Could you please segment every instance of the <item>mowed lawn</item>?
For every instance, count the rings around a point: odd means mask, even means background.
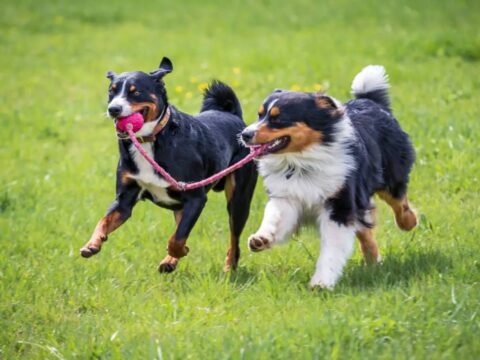
[[[381,1],[162,1],[45,1],[3,0],[0,15],[0,359],[28,358],[231,359],[476,359],[480,358],[480,100],[480,1],[389,0]],[[241,266],[236,273],[224,274],[222,269],[229,238],[224,195],[213,193],[188,242],[191,251],[172,275],[161,275],[156,270],[175,226],[172,214],[147,202],[138,203],[132,219],[110,237],[99,256],[85,260],[78,253],[114,197],[114,176],[118,154],[112,122],[105,116],[107,86],[106,71],[154,70],[163,56],[171,57],[175,71],[165,78],[171,103],[192,114],[200,109],[201,89],[214,77],[233,85],[242,103],[247,124],[253,122],[262,99],[275,88],[324,91],[346,102],[353,77],[365,64],[384,64],[390,76],[393,109],[403,128],[411,134],[417,153],[409,195],[422,220],[416,230],[406,234],[396,228],[390,210],[381,202],[377,235],[384,260],[383,264],[367,268],[357,247],[343,277],[333,293],[308,290],[320,244],[314,229],[305,229],[285,246],[259,254],[248,253],[246,239],[260,224],[267,195],[259,181],[242,243]]]

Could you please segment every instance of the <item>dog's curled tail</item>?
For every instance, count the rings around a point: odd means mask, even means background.
[[[202,112],[210,110],[214,110],[232,113],[242,119],[242,111],[240,103],[235,93],[229,86],[224,83],[217,80],[213,80],[204,92],[203,104],[200,112]]]
[[[358,99],[363,98],[372,100],[386,109],[390,111],[390,100],[388,91],[389,87],[388,78],[384,67],[380,65],[369,65],[362,69],[355,77],[352,83],[351,89],[352,95]]]

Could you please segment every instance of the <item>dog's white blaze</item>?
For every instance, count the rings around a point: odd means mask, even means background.
[[[141,188],[150,192],[154,198],[155,201],[168,205],[180,204],[178,203],[180,202],[168,196],[166,189],[171,185],[167,181],[155,174],[152,166],[135,147],[132,143],[129,150],[136,165],[139,171],[137,174],[129,176],[133,179],[135,179]],[[141,145],[145,150],[149,156],[153,158],[153,147],[152,143],[145,143]]]
[[[309,286],[314,287],[318,286],[322,288],[332,289],[342,274],[343,268],[351,254],[354,242],[355,230],[355,226],[343,226],[331,220],[329,211],[323,211],[320,215],[318,220],[321,239],[321,252],[316,264],[316,269]]]
[[[126,81],[122,84],[122,88],[120,92],[111,100],[107,107],[107,111],[110,106],[119,106],[123,109],[119,117],[125,117],[130,115],[134,112],[133,111],[129,103],[126,98]]]

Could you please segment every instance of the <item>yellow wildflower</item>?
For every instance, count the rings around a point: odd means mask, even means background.
[[[202,84],[201,82],[198,86],[198,89],[202,92],[206,90],[208,87],[208,83],[204,82]]]

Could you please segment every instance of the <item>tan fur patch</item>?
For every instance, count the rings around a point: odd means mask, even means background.
[[[107,240],[109,234],[121,225],[124,221],[119,211],[112,211],[112,212],[103,217],[97,224],[89,242],[84,247],[93,247],[99,249],[101,248],[103,242]]]
[[[187,255],[189,251],[188,247],[186,245],[186,239],[181,239],[177,240],[176,241],[175,236],[172,236],[169,241],[168,246],[168,253],[169,255],[178,259],[183,257]]]
[[[224,265],[224,271],[227,272],[231,270],[236,270],[238,265],[238,262],[239,254],[237,254],[237,248],[239,239],[235,235],[231,234],[231,240],[230,238],[231,245],[227,252],[227,254]]]
[[[343,109],[338,108],[331,102],[334,101],[330,99],[325,96],[320,96],[316,97],[315,102],[317,106],[318,107],[322,109],[328,110],[333,116],[342,116],[344,112],[343,113]]]
[[[137,90],[136,89],[135,85],[131,85],[129,89],[129,92],[133,92]]]
[[[225,188],[225,193],[227,201],[228,203],[232,199],[235,188],[235,179],[234,174],[231,174],[226,177]]]
[[[377,193],[381,199],[385,201],[392,209],[394,211],[396,223],[400,229],[407,231],[411,230],[416,226],[418,221],[416,213],[410,206],[406,195],[400,199],[394,198],[391,194],[386,191],[379,191]]]
[[[275,153],[298,152],[303,151],[313,144],[322,142],[323,134],[319,131],[317,131],[309,127],[304,123],[296,123],[295,125],[287,128],[279,129],[273,129],[264,124],[259,127],[253,140],[253,144],[263,144],[271,142],[278,138],[285,136],[290,136],[290,142],[287,147]]]
[[[155,120],[157,117],[157,106],[155,103],[151,102],[144,102],[140,103],[135,103],[131,104],[132,110],[134,112],[143,111],[144,107],[148,108],[147,114],[144,119],[146,123],[147,122]]]
[[[264,106],[262,105],[261,105],[258,111],[258,115],[261,116],[262,116],[265,114],[265,110],[266,111]]]
[[[269,115],[273,117],[275,117],[279,115],[280,113],[280,109],[278,107],[274,106],[270,111]]]
[[[111,87],[112,90],[116,90],[117,89],[117,85],[115,84],[114,83]]]
[[[127,171],[123,171],[121,175],[121,182],[122,184],[126,184],[131,181],[132,181],[131,176],[132,174]]]
[[[377,242],[375,241],[372,229],[363,229],[358,231],[357,231],[356,235],[360,243],[362,252],[365,260],[368,263],[374,263],[378,260],[379,254]]]

